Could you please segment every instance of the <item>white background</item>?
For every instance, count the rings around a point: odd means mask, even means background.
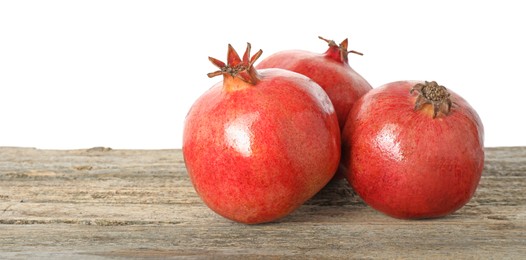
[[[320,53],[326,51],[327,45],[316,37],[320,35],[338,41],[349,38],[350,49],[364,52],[364,56],[350,55],[350,65],[376,87],[388,82],[407,79],[434,80],[463,96],[478,112],[485,126],[486,146],[526,146],[526,131],[522,119],[525,111],[526,67],[526,17],[520,1],[259,1],[0,1],[0,146],[22,146],[57,149],[71,149],[104,146],[136,149],[181,148],[184,116],[195,99],[221,78],[208,79],[206,74],[217,69],[207,60],[208,55],[225,61],[227,44],[231,43],[242,53],[247,42],[252,43],[253,50],[264,49],[262,59],[279,50],[301,49]]]

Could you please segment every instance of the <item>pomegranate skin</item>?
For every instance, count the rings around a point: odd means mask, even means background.
[[[329,49],[323,54],[300,50],[288,50],[275,53],[260,62],[256,68],[280,68],[290,70],[304,75],[310,78],[320,85],[328,95],[334,105],[339,122],[340,128],[343,128],[349,111],[358,98],[359,98],[372,89],[371,85],[359,74],[355,70],[351,68],[348,62],[347,38],[339,45],[331,41],[319,37],[329,43]]]
[[[224,81],[217,83],[197,100],[187,114],[183,136],[183,153],[188,173],[196,191],[206,205],[221,216],[241,223],[254,224],[275,221],[288,215],[323,188],[333,176],[340,159],[340,131],[333,106],[326,94],[316,83],[301,74],[279,69],[257,70],[257,83],[253,85],[226,74]]]
[[[424,104],[420,110],[415,109],[416,96],[409,93],[415,85],[424,83],[417,81],[400,81],[387,84],[373,90],[359,99],[349,114],[349,120],[342,131],[342,143],[343,149],[342,160],[348,182],[360,197],[369,205],[379,211],[393,217],[405,219],[435,218],[447,215],[463,207],[474,195],[483,170],[484,160],[484,132],[482,122],[474,109],[462,98],[449,89],[451,109],[447,115],[441,114],[433,118],[434,108],[429,104]]]

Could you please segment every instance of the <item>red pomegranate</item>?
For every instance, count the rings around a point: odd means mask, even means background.
[[[343,150],[342,159],[348,181],[359,196],[370,206],[388,215],[398,218],[408,219],[431,218],[445,216],[464,206],[472,197],[478,185],[484,165],[483,125],[475,110],[459,95],[434,82],[398,81],[376,88],[365,95],[357,102],[349,114],[349,119],[342,133]]]
[[[186,118],[183,136],[183,153],[188,173],[196,191],[201,198],[212,210],[226,218],[239,222],[250,224],[274,221],[288,215],[323,188],[333,176],[340,158],[340,131],[333,105],[323,89],[310,79],[300,74],[280,69],[266,69],[256,70],[253,65],[256,60],[262,54],[261,50],[250,58],[250,43],[242,60],[229,44],[227,64],[213,58],[209,60],[221,70],[209,74],[209,77],[223,75],[223,81],[216,84],[206,92],[193,104]]]
[[[343,128],[349,111],[358,98],[359,98],[372,89],[371,85],[359,74],[351,68],[348,62],[348,53],[362,54],[355,51],[348,51],[348,39],[343,40],[338,46],[334,40],[329,40],[319,37],[321,39],[327,42],[329,46],[328,50],[322,54],[299,50],[294,50],[282,51],[274,54],[261,61],[256,68],[280,68],[290,70],[304,75],[310,78],[320,85],[326,92],[334,105],[338,118],[340,128]]]

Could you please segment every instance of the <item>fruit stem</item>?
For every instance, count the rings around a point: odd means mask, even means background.
[[[260,77],[253,65],[256,60],[261,56],[263,50],[260,50],[251,57],[250,56],[251,47],[250,43],[247,43],[247,47],[242,60],[231,44],[228,45],[227,64],[219,60],[209,56],[209,60],[216,66],[221,70],[213,72],[207,74],[207,76],[211,78],[220,75],[224,75],[225,79],[228,77],[239,78],[245,82],[254,85],[260,80]]]
[[[417,92],[418,95],[415,102],[414,110],[419,110],[426,104],[431,104],[433,107],[433,118],[437,118],[438,112],[440,112],[445,115],[449,114],[452,104],[450,98],[450,94],[444,86],[439,85],[434,81],[429,82],[425,80],[424,84],[420,83],[417,84],[411,88],[410,93]]]
[[[363,53],[352,50],[350,51],[347,50],[348,46],[348,39],[343,40],[339,45],[333,40],[329,40],[324,38],[320,36],[318,36],[318,38],[328,43],[329,47],[329,48],[325,53],[326,57],[328,57],[343,63],[348,63],[348,53],[358,54],[359,55],[363,56]]]

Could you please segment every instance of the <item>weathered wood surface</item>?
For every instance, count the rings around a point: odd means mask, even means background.
[[[210,211],[196,195],[186,174],[181,150],[115,150],[100,148],[64,151],[0,147],[0,259],[62,258],[89,259],[118,258],[189,258],[194,259],[213,258],[236,259],[269,258],[416,258],[526,259],[526,147],[487,148],[485,170],[479,187],[474,197],[464,208],[445,218],[419,221],[402,221],[385,216],[364,205],[343,181],[330,184],[315,197],[290,216],[275,223],[250,226],[231,222]]]

